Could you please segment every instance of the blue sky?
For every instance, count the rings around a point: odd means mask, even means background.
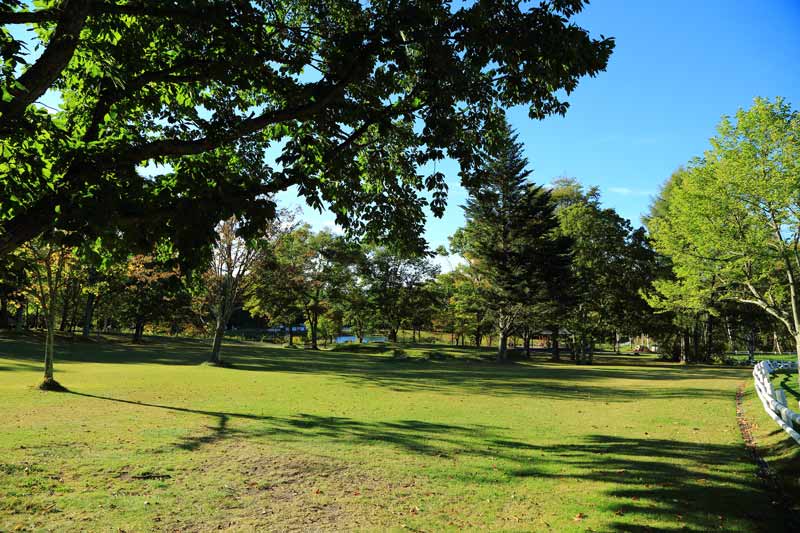
[[[639,226],[641,214],[646,212],[652,197],[671,172],[705,150],[721,116],[749,106],[755,96],[785,96],[795,109],[800,108],[800,0],[594,0],[574,21],[594,34],[616,37],[616,47],[607,71],[594,78],[585,78],[569,99],[571,106],[566,116],[531,122],[524,109],[511,109],[510,120],[519,133],[536,183],[546,183],[558,176],[572,176],[587,185],[599,185],[604,203]],[[447,174],[451,192],[445,218],[428,220],[425,234],[432,247],[447,243],[447,237],[463,223],[464,190],[458,185],[457,168],[452,163],[439,166]],[[304,209],[304,217],[317,229],[332,224],[333,215]],[[283,205],[298,205],[302,203],[291,190],[279,196]]]

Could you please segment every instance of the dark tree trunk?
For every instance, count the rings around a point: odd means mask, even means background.
[[[25,311],[26,303],[20,303],[16,313],[16,323],[15,327],[16,331],[22,331],[25,325]]]
[[[140,317],[136,319],[133,338],[133,342],[141,342],[143,335],[143,330],[145,323],[144,317]]]
[[[91,329],[95,304],[95,297],[94,293],[90,293],[87,295],[87,299],[84,311],[82,334],[83,337],[87,337],[91,334]]]
[[[713,343],[714,323],[713,316],[709,312],[707,319],[707,327],[706,354],[705,358],[706,362],[710,362],[713,354]]]
[[[309,322],[311,338],[311,350],[318,350],[317,335],[318,313],[312,311],[309,315]]]
[[[209,362],[213,364],[220,364],[222,360],[221,357],[221,344],[225,334],[226,322],[224,317],[218,317],[215,330]]]
[[[524,336],[524,345],[526,356],[526,358],[530,358],[531,353],[530,350],[530,332],[526,332]]]
[[[552,346],[552,356],[553,360],[558,361],[560,360],[559,339],[559,326],[557,325],[552,328],[551,342]]]
[[[8,311],[8,299],[5,295],[0,298],[0,328],[6,328],[10,327],[10,315]]]
[[[397,342],[398,334],[398,330],[395,328],[390,328],[389,331],[388,340],[391,342]]]
[[[70,310],[70,303],[71,287],[68,287],[67,290],[63,291],[63,299],[62,312],[60,320],[59,331],[64,332],[67,327],[67,322]]]

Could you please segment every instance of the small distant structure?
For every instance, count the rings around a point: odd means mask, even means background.
[[[535,344],[541,347],[550,347],[552,344],[553,330],[547,329],[543,329],[533,333],[533,340]],[[572,336],[572,332],[565,328],[559,328],[558,333],[559,338],[566,338]]]

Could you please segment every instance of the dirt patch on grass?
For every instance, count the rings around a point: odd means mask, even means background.
[[[218,491],[218,501],[213,515],[182,522],[178,520],[162,526],[166,531],[209,531],[232,530],[277,531],[337,531],[359,529],[384,529],[398,524],[393,519],[389,500],[398,501],[410,497],[417,485],[388,480],[356,466],[325,457],[294,454],[278,455],[252,443],[233,443],[227,441],[222,452],[206,458],[199,466],[204,478],[216,480],[214,490]]]

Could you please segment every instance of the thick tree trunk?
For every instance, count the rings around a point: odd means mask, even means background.
[[[224,337],[226,324],[224,317],[218,317],[216,324],[215,330],[209,362],[213,364],[220,364],[222,360],[221,357],[221,345]]]
[[[395,328],[390,328],[389,331],[388,340],[391,342],[397,342],[398,334],[398,330]]]
[[[10,327],[10,315],[8,311],[8,298],[3,295],[0,299],[0,328],[6,328]]]
[[[531,353],[530,350],[530,333],[526,333],[524,336],[524,345],[526,356],[526,358],[530,358]]]
[[[138,343],[136,342],[141,342],[143,335],[143,330],[145,322],[144,317],[140,317],[136,319],[133,338],[133,342]]]
[[[503,330],[499,330],[499,337],[498,343],[497,360],[499,361],[506,361],[507,357],[507,333]]]
[[[619,354],[620,352],[619,345],[620,347],[620,336],[618,331],[614,331],[614,350],[615,354]]]
[[[92,293],[87,294],[87,299],[84,311],[82,334],[83,337],[90,337],[91,329],[93,318],[95,299],[95,295]]]
[[[288,327],[288,338],[289,336],[288,344],[289,346],[293,346],[293,334],[292,327],[290,324]]]

